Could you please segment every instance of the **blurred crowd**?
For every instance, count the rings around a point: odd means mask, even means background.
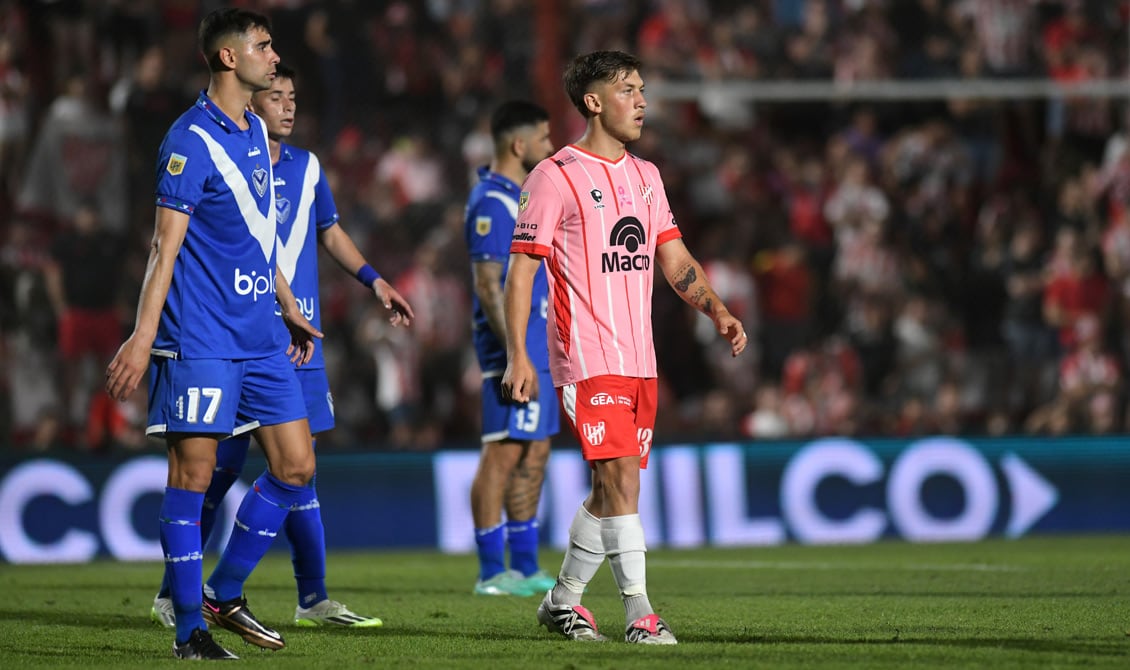
[[[416,450],[478,442],[478,371],[470,345],[470,275],[462,237],[463,207],[475,167],[490,161],[489,113],[501,100],[523,96],[552,106],[554,136],[568,142],[584,125],[574,110],[545,99],[570,55],[594,49],[624,49],[642,56],[645,82],[698,81],[703,93],[691,102],[650,97],[645,134],[630,150],[659,164],[680,228],[719,292],[758,345],[736,360],[708,322],[662,288],[655,293],[661,391],[658,434],[669,440],[872,435],[1117,433],[1128,429],[1126,378],[1130,353],[1130,115],[1123,100],[1076,99],[749,103],[719,93],[727,81],[802,80],[837,82],[949,78],[1034,78],[1071,82],[1127,77],[1129,2],[1122,0],[493,0],[254,1],[227,3],[180,0],[0,0],[0,425],[17,451],[65,447],[96,451],[144,446],[145,390],[123,404],[100,393],[103,368],[130,327],[152,232],[155,156],[165,130],[208,82],[194,43],[199,17],[219,4],[238,4],[269,14],[278,53],[299,73],[299,120],[292,142],[319,152],[345,226],[371,261],[413,304],[418,318],[409,330],[388,327],[383,309],[352,278],[323,262],[323,331],[338,428],[320,443],[329,447]],[[559,45],[550,82],[543,67],[546,45]]]

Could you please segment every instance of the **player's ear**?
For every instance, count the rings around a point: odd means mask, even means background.
[[[589,92],[584,95],[583,100],[590,113],[597,116],[601,110],[601,101],[599,96],[594,92]]]
[[[236,63],[236,51],[228,44],[224,44],[220,46],[215,59],[226,68],[229,69],[235,69]]]
[[[525,139],[518,135],[515,135],[510,143],[510,151],[513,156],[520,158],[525,155],[526,145]]]

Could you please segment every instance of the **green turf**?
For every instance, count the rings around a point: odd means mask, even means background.
[[[421,553],[334,553],[329,557],[331,594],[359,611],[384,617],[384,628],[357,631],[297,628],[290,623],[294,605],[288,555],[273,551],[248,583],[249,603],[264,622],[280,626],[289,646],[280,652],[261,652],[222,630],[215,636],[249,663],[276,668],[547,668],[930,668],[1130,667],[1130,536],[1050,537],[968,544],[922,545],[887,543],[858,547],[788,547],[648,552],[651,600],[679,637],[678,647],[642,648],[622,643],[623,614],[607,567],[602,568],[584,601],[612,641],[602,644],[573,643],[551,636],[533,622],[537,599],[475,597],[470,592],[477,564],[473,557]],[[0,566],[0,667],[11,669],[58,667],[163,667],[180,663],[171,658],[171,633],[148,622],[148,609],[160,576],[158,564],[99,563],[77,566]],[[561,556],[547,551],[542,564],[553,570]]]

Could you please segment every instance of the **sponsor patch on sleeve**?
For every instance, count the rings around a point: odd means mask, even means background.
[[[476,233],[480,236],[485,236],[490,233],[492,220],[489,216],[480,216],[476,218],[475,227]]]
[[[175,176],[182,173],[187,161],[187,157],[173,152],[170,156],[166,166],[166,171],[171,175]]]
[[[522,191],[520,194],[518,206],[518,211],[525,211],[527,208],[529,203],[530,193],[527,191]]]

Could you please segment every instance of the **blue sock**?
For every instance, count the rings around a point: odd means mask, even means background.
[[[303,499],[291,509],[284,523],[285,534],[291,545],[292,553],[292,561],[297,588],[299,605],[306,609],[328,598],[325,581],[326,563],[324,528],[313,478],[309,485],[303,489]]]
[[[510,568],[519,571],[525,576],[530,576],[539,570],[538,558],[539,526],[536,518],[525,521],[508,521],[506,525],[507,540],[510,550]]]
[[[187,641],[193,630],[197,628],[207,629],[201,614],[202,561],[201,540],[199,520],[203,494],[178,488],[166,487],[159,517],[159,531],[176,619],[176,641],[182,644]]]
[[[238,478],[246,460],[250,442],[250,436],[231,438],[220,442],[217,449],[216,464],[209,487],[205,493],[200,518],[201,548],[206,549],[213,530],[218,509],[224,497]],[[170,592],[168,571],[167,568],[157,597],[169,597]]]
[[[287,484],[264,472],[256,481],[241,503],[231,537],[207,583],[212,592],[211,598],[221,601],[231,600],[242,596],[244,583],[270,546],[282,525],[290,509],[300,501],[305,488]]]
[[[476,541],[480,566],[480,580],[485,581],[505,570],[505,525],[501,523],[491,528],[475,530]]]

